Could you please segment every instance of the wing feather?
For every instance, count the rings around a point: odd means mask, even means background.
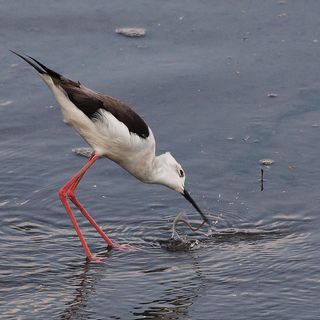
[[[113,116],[126,125],[130,133],[134,133],[138,135],[142,138],[147,138],[149,135],[149,129],[145,121],[126,104],[109,96],[95,92],[81,85],[80,86],[76,86],[72,83],[61,82],[60,85],[65,91],[72,102],[91,119],[99,118],[101,116],[99,112],[101,110],[105,110],[111,113]]]

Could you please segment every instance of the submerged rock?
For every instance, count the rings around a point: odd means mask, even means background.
[[[146,32],[146,29],[142,28],[136,28],[130,27],[132,28],[126,27],[122,28],[118,28],[114,31],[117,33],[128,37],[140,37],[145,36]]]
[[[271,165],[274,163],[274,160],[270,159],[263,159],[259,160],[260,165],[270,166]]]
[[[82,147],[80,148],[76,148],[72,149],[72,152],[76,153],[78,155],[83,156],[89,158],[91,155],[93,151],[94,150],[88,147]]]

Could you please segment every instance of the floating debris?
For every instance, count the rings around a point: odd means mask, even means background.
[[[260,140],[258,139],[252,139],[249,135],[242,138],[242,139],[244,142],[249,144],[250,142],[250,144],[253,143],[260,143]]]
[[[243,141],[248,142],[250,138],[250,136],[246,136],[242,138]]]
[[[4,206],[10,202],[9,200],[5,200],[5,201],[0,202],[0,207]]]
[[[86,147],[82,147],[80,148],[76,148],[72,149],[72,152],[76,153],[78,155],[83,156],[89,158],[91,155],[93,151],[93,149]]]
[[[5,106],[9,105],[13,103],[14,102],[10,100],[6,100],[8,101],[0,102],[0,106]]]
[[[271,166],[274,162],[274,160],[270,159],[262,159],[260,160],[259,161],[260,165]]]
[[[278,96],[278,94],[276,93],[269,93],[267,96],[271,98],[279,97]]]
[[[140,37],[145,36],[146,33],[146,29],[142,28],[130,28],[126,27],[124,28],[118,28],[114,31],[117,33],[128,37]]]

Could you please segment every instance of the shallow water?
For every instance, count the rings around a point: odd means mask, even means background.
[[[320,2],[282,1],[177,1],[164,3],[155,1],[98,1],[84,2],[32,1],[26,6],[23,1],[0,1],[1,72],[0,83],[0,218],[0,245],[2,260],[0,267],[0,314],[3,319],[306,319],[320,319],[318,304],[320,297],[319,169],[320,87],[318,64],[320,53],[319,24]],[[141,184],[109,160],[99,160],[86,175],[79,187],[78,196],[109,236],[120,244],[129,243],[139,249],[131,252],[115,251],[107,252],[104,243],[78,213],[79,221],[92,251],[105,257],[105,263],[87,263],[79,242],[58,198],[57,191],[84,162],[72,149],[86,146],[63,122],[57,104],[31,68],[9,53],[8,48],[30,54],[52,68],[97,90],[120,98],[133,106],[151,126],[156,137],[158,152],[171,151],[186,170],[188,190],[213,221],[215,231],[210,237],[191,233],[184,225],[177,226],[184,245],[170,240],[174,218],[182,211],[193,222],[198,223],[198,215],[182,197],[162,187]],[[125,26],[138,26],[148,29],[145,38],[131,39],[115,34],[114,29]],[[264,168],[264,191],[260,191],[260,159],[273,158],[274,165]]]

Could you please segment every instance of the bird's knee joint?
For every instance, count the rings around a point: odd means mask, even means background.
[[[74,200],[76,199],[76,195],[75,195],[74,191],[68,190],[67,193],[68,198],[73,201]]]
[[[58,193],[61,200],[65,199],[66,197],[66,192],[64,188],[62,188],[64,187],[60,188]]]

